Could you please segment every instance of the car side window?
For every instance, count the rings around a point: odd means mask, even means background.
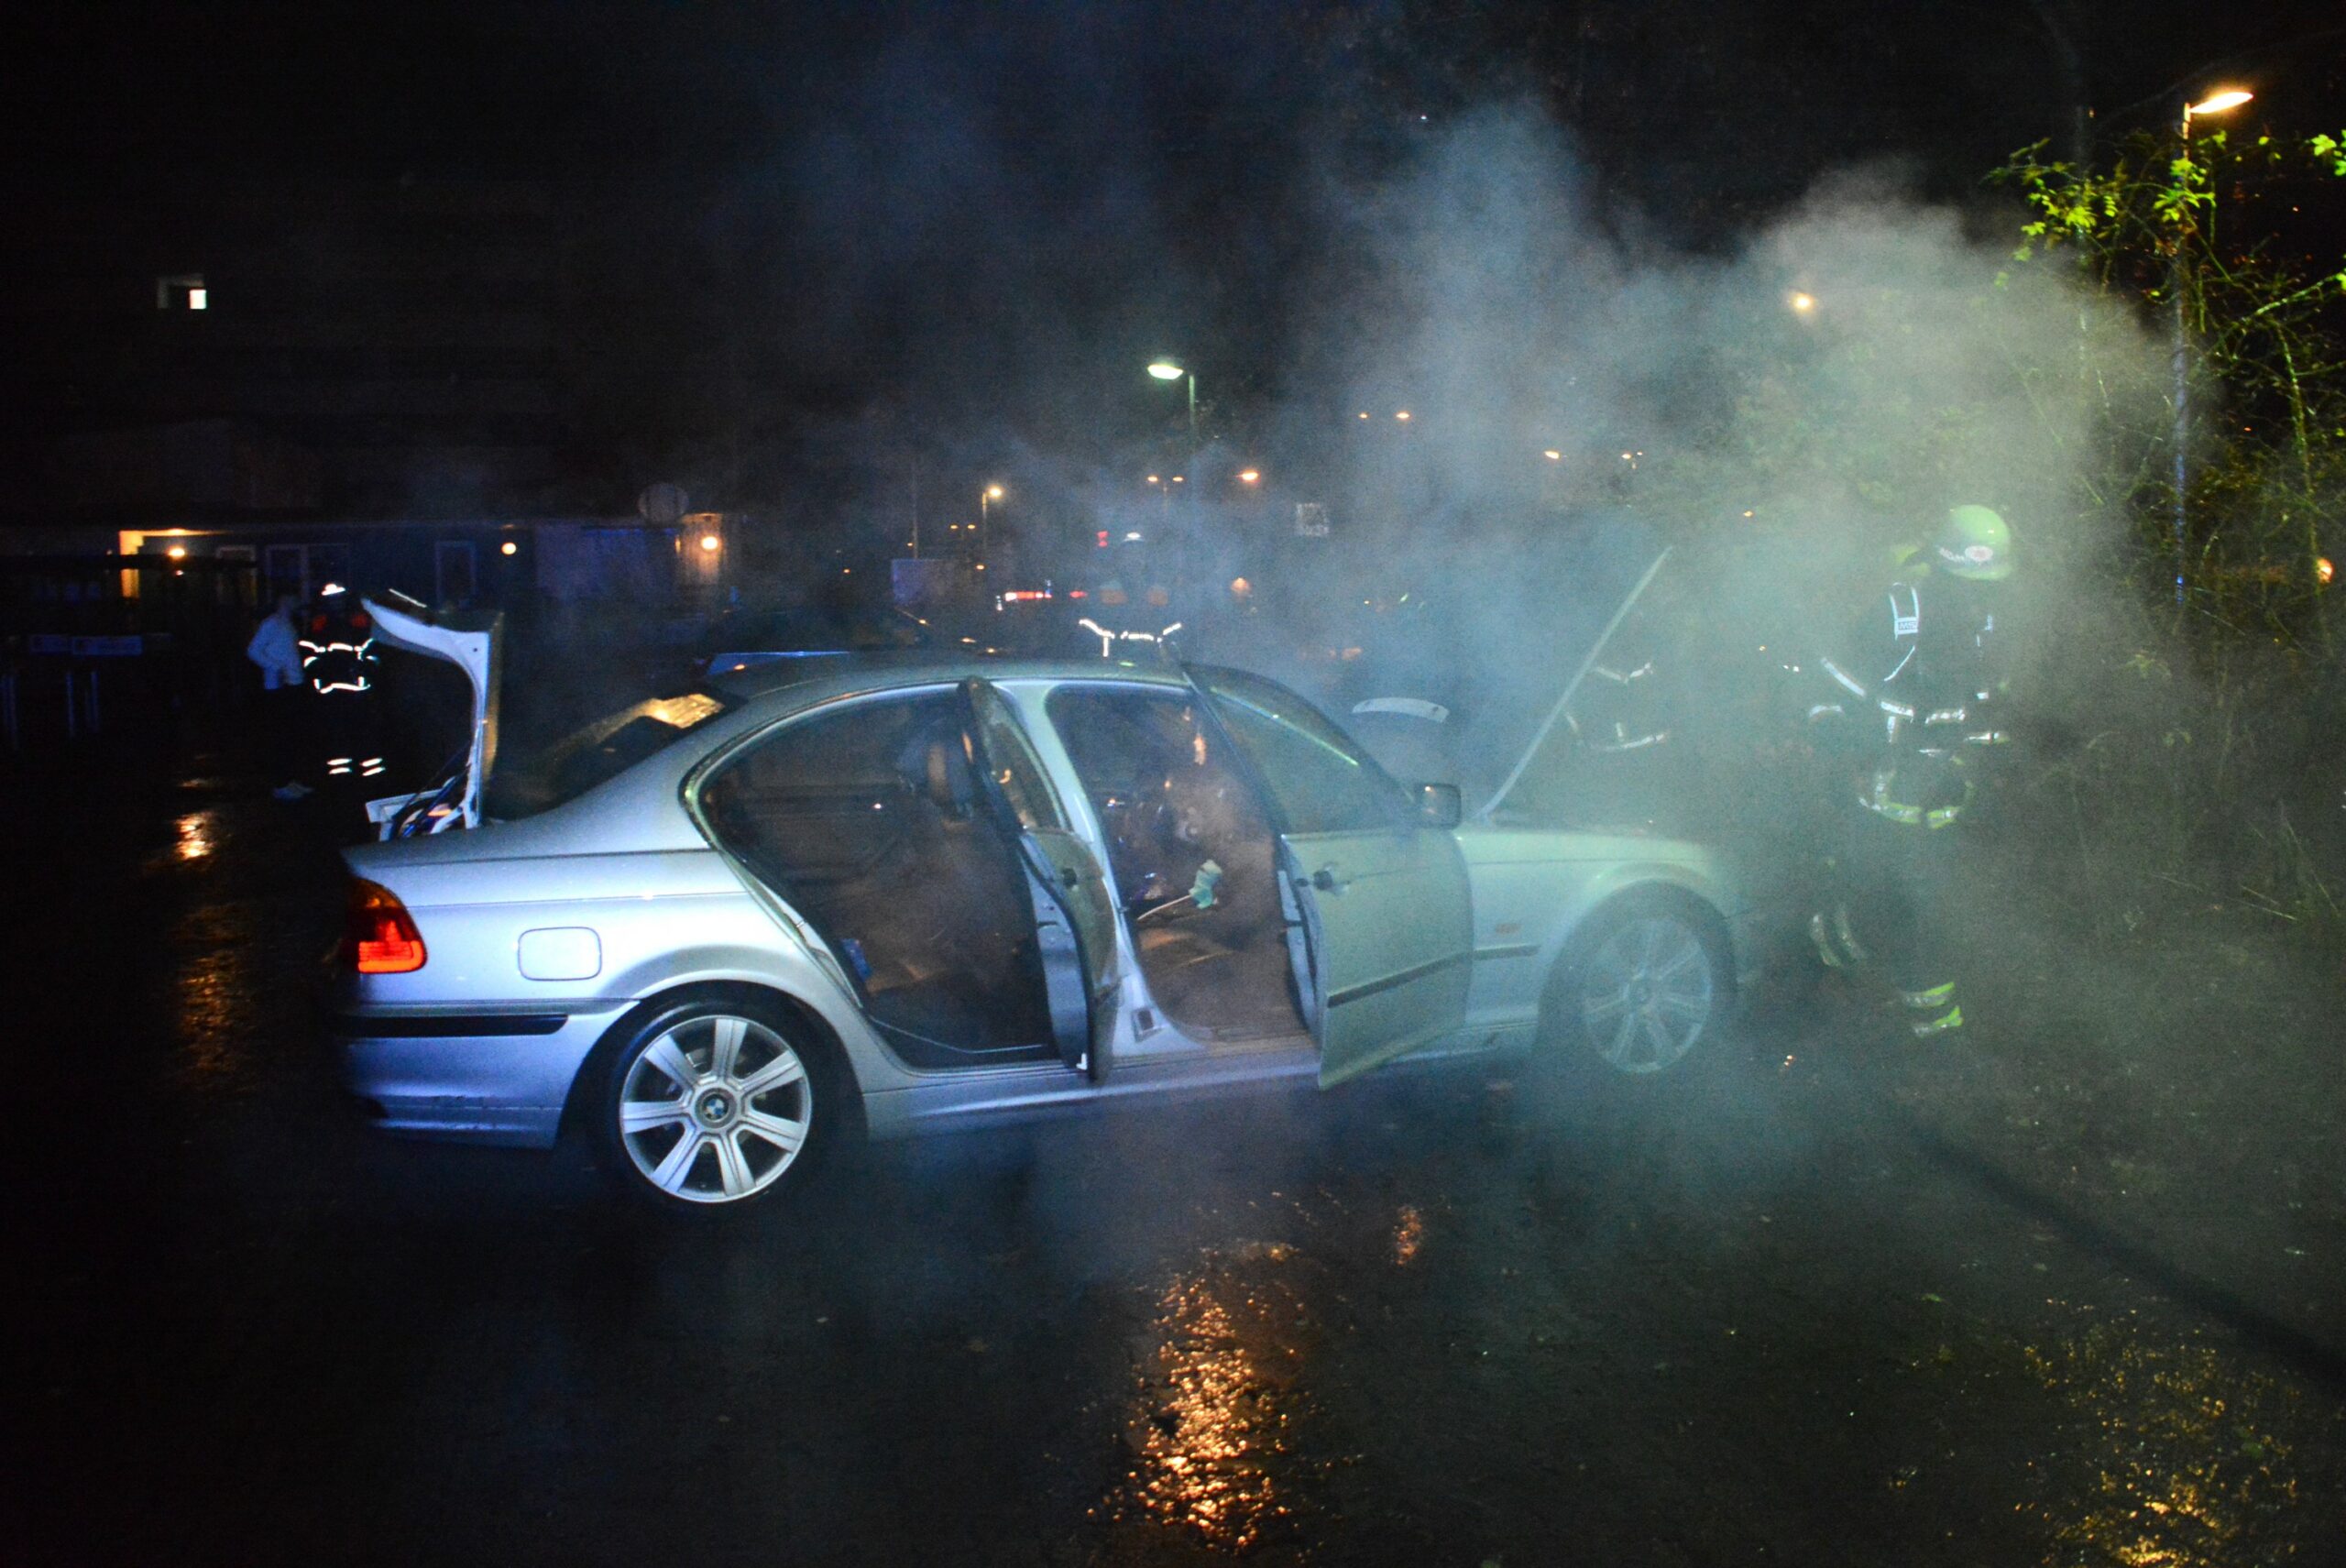
[[[1350,738],[1296,695],[1272,682],[1235,671],[1217,670],[1200,673],[1217,713],[1276,799],[1287,831],[1299,834],[1390,829],[1412,820],[1408,795]]]
[[[970,688],[989,777],[1004,797],[1022,829],[1067,831],[1069,824],[1040,762],[1018,723],[998,694],[976,682]]]

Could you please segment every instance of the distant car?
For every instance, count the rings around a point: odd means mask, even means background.
[[[924,648],[932,641],[925,621],[895,607],[839,607],[811,605],[793,609],[736,609],[718,616],[699,637],[693,651],[692,672],[696,678],[737,672],[776,661]]]
[[[1238,670],[968,659],[929,652],[843,662],[775,661],[611,716],[527,763],[494,762],[493,641],[387,609],[378,635],[464,663],[479,697],[471,761],[400,840],[347,850],[351,919],[331,1005],[345,1082],[384,1127],[411,1134],[547,1146],[567,1127],[595,1141],[625,1187],[673,1210],[723,1210],[784,1190],[822,1145],[858,1125],[886,1137],[1161,1093],[1316,1080],[1329,1087],[1400,1057],[1565,1042],[1628,1074],[1669,1069],[1714,1046],[1732,1008],[1752,914],[1711,851],[1692,844],[1514,824],[1502,803],[1463,827],[1454,787],[1396,784],[1347,734],[1288,689]]]

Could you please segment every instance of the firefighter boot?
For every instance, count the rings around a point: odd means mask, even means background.
[[[1919,990],[1905,991],[1901,993],[1909,1015],[1911,1034],[1919,1040],[1962,1029],[1964,1022],[1962,1012],[1957,1000],[1955,982],[1947,982]]]
[[[1812,914],[1807,928],[1822,962],[1829,969],[1851,973],[1868,964],[1869,955],[1855,935],[1846,905],[1836,905],[1830,913],[1821,912]]]

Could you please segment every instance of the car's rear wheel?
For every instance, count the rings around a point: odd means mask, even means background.
[[[808,1170],[844,1117],[844,1086],[825,1042],[781,1009],[744,995],[697,996],[646,1010],[622,1028],[607,1060],[595,1123],[606,1166],[633,1194],[664,1209],[704,1213],[737,1211],[794,1185]]]
[[[1734,979],[1725,938],[1704,911],[1683,899],[1654,895],[1631,897],[1600,912],[1574,940],[1550,987],[1545,1014],[1551,1038],[1619,1073],[1642,1077],[1679,1067],[1714,1045],[1732,1003]]]

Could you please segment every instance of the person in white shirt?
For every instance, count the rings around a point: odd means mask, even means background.
[[[308,692],[295,620],[301,598],[297,593],[280,593],[271,614],[262,620],[247,645],[247,657],[261,669],[263,685],[262,709],[267,759],[272,772],[286,780],[271,792],[278,800],[297,801],[312,792],[298,777],[298,763]]]

